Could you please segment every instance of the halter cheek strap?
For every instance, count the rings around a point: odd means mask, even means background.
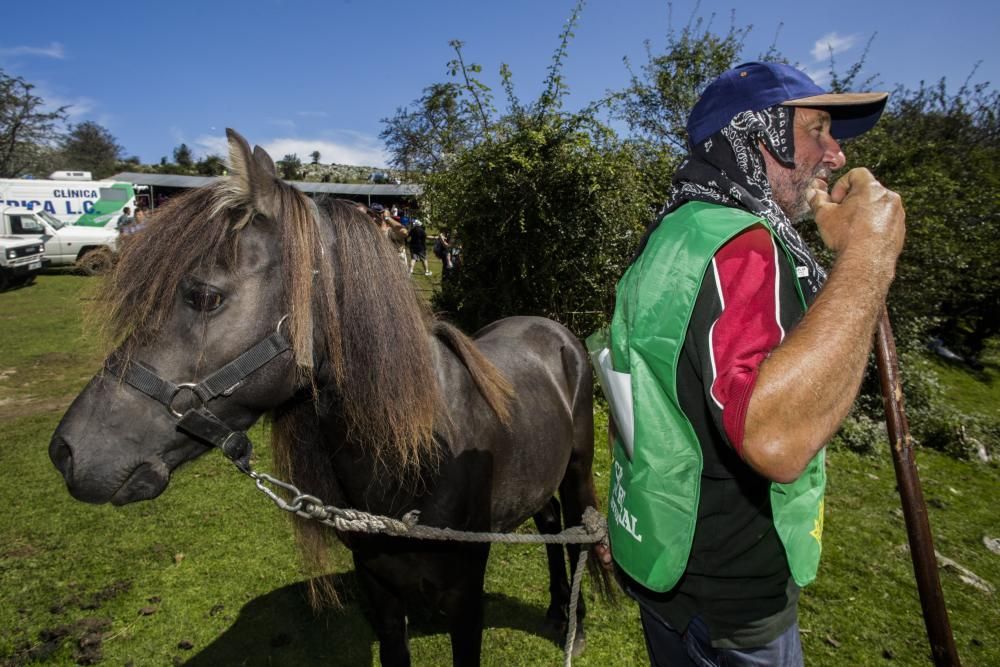
[[[232,429],[209,410],[205,404],[214,398],[231,395],[252,375],[276,357],[291,349],[291,345],[281,332],[281,325],[287,320],[287,315],[280,320],[274,333],[260,341],[198,383],[174,383],[157,375],[154,371],[140,362],[122,364],[111,358],[104,364],[107,371],[129,385],[165,406],[174,419],[178,430],[203,443],[218,448],[242,470],[248,473],[252,445],[245,431]],[[191,392],[201,404],[182,413],[172,407],[178,395],[185,390]]]

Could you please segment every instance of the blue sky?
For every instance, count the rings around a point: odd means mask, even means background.
[[[447,1],[292,0],[98,3],[12,0],[1,13],[0,67],[37,85],[36,92],[53,105],[69,104],[72,123],[90,119],[108,127],[129,154],[154,163],[185,141],[199,156],[224,149],[224,128],[233,127],[278,158],[294,152],[304,159],[317,149],[323,161],[382,166],[387,159],[380,139],[381,120],[419,96],[426,85],[446,79],[451,39],[463,40],[465,60],[483,65],[483,80],[494,86],[500,104],[504,99],[496,76],[502,62],[511,66],[518,97],[528,101],[538,94],[560,32],[572,9],[572,0],[513,0],[491,3]],[[743,54],[748,61],[766,50],[779,28],[777,46],[807,71],[825,74],[830,44],[842,65],[853,63],[875,33],[866,71],[878,74],[884,88],[946,78],[954,91],[981,60],[975,80],[1000,83],[1000,3],[982,0],[942,2],[864,1],[777,3],[704,0],[697,11],[721,32],[728,28],[734,10],[736,26],[754,25]],[[566,107],[577,108],[627,84],[626,55],[636,67],[645,62],[645,39],[655,53],[663,50],[670,12],[667,0],[590,0],[583,12],[563,70],[571,91]],[[678,29],[691,18],[694,2],[674,1],[671,21]]]

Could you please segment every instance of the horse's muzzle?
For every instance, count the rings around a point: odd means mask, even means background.
[[[166,464],[160,460],[146,461],[139,464],[125,474],[118,473],[112,477],[104,474],[95,474],[92,469],[89,474],[75,464],[71,443],[64,437],[57,433],[50,442],[49,455],[54,466],[63,476],[70,494],[78,500],[90,503],[99,504],[110,502],[116,506],[154,498],[161,494],[169,482],[170,471]]]

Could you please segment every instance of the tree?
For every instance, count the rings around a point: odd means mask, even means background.
[[[321,154],[318,150],[314,150],[310,155],[313,165],[319,164],[320,158],[321,158]]]
[[[296,154],[287,154],[276,165],[282,178],[286,180],[299,180],[302,165],[301,161]]]
[[[441,170],[429,175],[421,203],[439,228],[450,228],[463,249],[463,266],[453,280],[446,281],[434,304],[470,331],[506,315],[538,314],[561,321],[582,337],[606,322],[613,303],[614,287],[657,203],[657,194],[647,188],[633,146],[617,140],[613,132],[596,119],[593,107],[571,115],[560,110],[567,88],[561,77],[561,64],[579,12],[579,5],[564,30],[539,99],[525,106],[514,95],[509,69],[501,70],[509,108],[497,118],[487,102],[490,95],[463,61],[460,42],[451,43],[457,54],[452,72],[462,81],[447,89],[470,133],[469,145],[459,145]],[[446,91],[440,84],[427,90]]]
[[[646,41],[647,62],[637,75],[627,58],[625,64],[630,74],[630,82],[626,89],[614,95],[615,115],[626,122],[634,135],[644,140],[663,145],[678,153],[686,153],[687,147],[686,123],[689,113],[707,84],[732,67],[743,50],[744,41],[752,27],[737,28],[733,24],[725,35],[719,36],[711,31],[711,22],[698,17],[678,32],[670,27],[667,34],[667,46],[663,54],[655,55]],[[770,60],[783,60],[773,48],[764,58]]]
[[[213,154],[207,156],[195,164],[195,169],[199,175],[210,176],[220,176],[226,174],[226,166],[225,161],[222,157]]]
[[[95,179],[105,178],[113,174],[124,151],[110,131],[93,121],[86,121],[69,127],[68,133],[62,138],[60,155],[63,168],[69,169],[90,171]]]
[[[391,164],[407,172],[431,172],[443,168],[451,158],[464,148],[470,147],[475,133],[467,108],[462,105],[462,89],[456,82],[434,83],[424,89],[422,97],[414,101],[409,108],[399,108],[394,116],[381,121],[385,127],[380,134],[391,156]]]
[[[174,162],[181,167],[188,168],[192,167],[194,163],[192,151],[190,149],[185,143],[182,143],[173,150]]]
[[[44,111],[44,100],[33,93],[34,85],[27,82],[22,78],[10,76],[0,69],[0,177],[8,178],[20,176],[31,169],[41,153],[55,145],[58,138],[57,126],[66,119],[67,105],[51,111]]]

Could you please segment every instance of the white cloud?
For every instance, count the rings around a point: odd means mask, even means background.
[[[842,36],[835,32],[831,32],[816,41],[811,53],[815,61],[821,61],[827,59],[831,56],[848,50],[853,47],[857,40],[857,35]]]
[[[47,47],[41,47],[19,46],[0,49],[0,56],[38,56],[59,59],[65,59],[65,51],[63,45],[58,42],[53,42]]]
[[[228,143],[224,134],[222,135],[201,135],[193,140],[192,149],[199,158],[203,158],[209,155],[217,155],[224,158],[228,156]]]
[[[45,106],[46,110],[54,110],[60,107],[66,107],[67,120],[72,123],[79,122],[85,117],[88,116],[97,108],[98,104],[94,99],[87,97],[82,97],[66,98],[58,95],[42,93],[40,96],[45,100]]]
[[[277,161],[289,154],[296,154],[304,161],[308,161],[310,154],[314,151],[320,151],[322,163],[333,163],[362,166],[371,166],[382,167],[388,163],[388,157],[381,145],[367,138],[350,142],[340,142],[327,139],[276,138],[262,143],[266,151]]]
[[[314,151],[320,151],[322,162],[362,166],[384,167],[388,162],[388,157],[380,143],[364,135],[354,135],[347,141],[337,141],[326,138],[309,139],[305,138],[287,138],[279,137],[259,142],[275,161],[281,160],[285,155],[295,154],[304,162],[310,161],[310,154]],[[192,148],[200,158],[210,154],[228,156],[228,143],[224,135],[202,135],[193,140]]]
[[[828,66],[815,69],[809,68],[804,68],[804,72],[819,86],[824,88],[830,83],[831,75]]]

